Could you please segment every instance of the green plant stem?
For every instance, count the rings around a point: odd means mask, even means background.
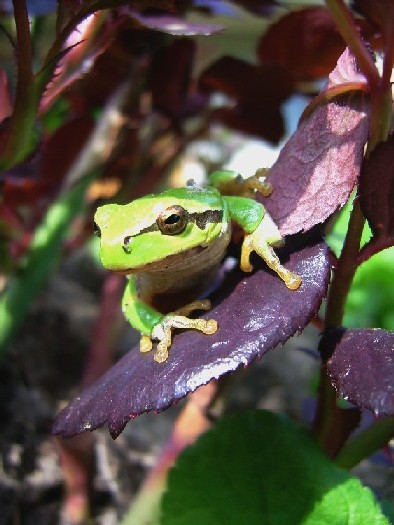
[[[334,462],[339,466],[348,469],[353,468],[362,460],[376,451],[384,447],[394,435],[394,418],[379,418],[367,428],[361,431],[348,440],[336,457]]]
[[[345,304],[357,267],[357,261],[363,228],[365,223],[365,219],[362,213],[358,199],[356,196],[351,214],[349,222],[348,229],[343,248],[335,270],[328,297],[325,322],[326,329],[334,328],[341,325],[344,313]],[[318,441],[326,452],[331,456],[333,451],[330,449],[331,435],[335,433],[336,419],[336,414],[339,409],[336,402],[336,393],[324,368],[322,368],[321,372],[319,398],[314,427],[315,434]]]
[[[380,83],[380,78],[379,73],[368,50],[364,44],[360,36],[351,13],[348,8],[342,0],[326,0],[326,3],[329,9],[337,27],[342,37],[356,58],[358,66],[367,79],[371,90],[378,86]]]
[[[23,160],[30,149],[32,130],[34,122],[38,100],[36,93],[32,65],[32,47],[28,14],[25,1],[19,0],[13,0],[17,42],[16,48],[17,56],[17,68],[18,72],[16,93],[13,113],[11,119],[8,138],[0,158],[0,168],[5,169]]]
[[[80,181],[72,188],[61,196],[48,210],[45,218],[36,231],[26,259],[24,267],[19,274],[10,281],[0,299],[0,357],[5,351],[7,346],[20,326],[32,301],[40,291],[55,267],[61,254],[62,244],[72,219],[80,209],[82,205],[87,185],[91,182],[92,175]]]
[[[376,146],[380,142],[387,140],[387,139],[391,124],[392,110],[392,101],[391,86],[385,86],[383,84],[371,93],[371,107],[370,130],[370,135],[367,148],[367,156]]]
[[[125,121],[122,115],[122,109],[129,99],[132,79],[119,87],[110,98],[92,135],[71,166],[64,181],[62,191],[57,201],[49,207],[44,220],[35,232],[26,260],[24,268],[15,278],[11,279],[0,299],[0,355],[2,354],[25,317],[31,302],[36,296],[53,270],[61,253],[62,243],[72,218],[78,213],[82,205],[86,188],[114,149]]]

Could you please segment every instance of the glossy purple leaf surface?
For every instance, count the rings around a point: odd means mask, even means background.
[[[273,217],[283,235],[289,235],[308,230],[326,219],[345,204],[358,179],[363,157],[363,148],[368,137],[368,102],[361,94],[353,92],[317,107],[309,117],[302,121],[299,127],[282,149],[277,161],[270,170],[270,181],[274,189],[272,195],[264,200],[264,204]],[[329,76],[328,88],[351,82],[361,82],[362,78],[357,70],[353,56],[346,49],[339,59],[336,67]]]
[[[323,355],[330,355],[326,363],[327,371],[338,394],[358,407],[368,409],[380,416],[394,416],[394,333],[379,329],[339,329],[334,331],[322,340],[321,347]]]
[[[304,328],[317,311],[326,292],[330,270],[327,246],[321,242],[294,251],[285,262],[286,267],[300,274],[303,280],[302,286],[296,292],[288,290],[282,281],[263,266],[251,275],[244,274],[237,269],[230,273],[212,298],[214,308],[203,317],[217,319],[220,329],[214,334],[209,336],[190,330],[176,335],[167,362],[160,364],[154,362],[152,353],[141,354],[136,347],[127,354],[101,378],[78,397],[58,415],[53,426],[53,432],[66,437],[97,428],[107,423],[112,437],[117,437],[130,419],[144,412],[162,410],[209,381],[251,362]]]

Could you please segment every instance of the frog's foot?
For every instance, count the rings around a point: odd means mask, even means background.
[[[215,333],[218,328],[217,322],[212,319],[208,320],[200,319],[191,319],[185,316],[181,315],[167,314],[153,329],[151,335],[152,339],[156,339],[160,341],[157,345],[157,350],[154,356],[155,361],[159,363],[165,362],[168,358],[168,351],[172,343],[172,331],[175,329],[194,329],[208,335]]]
[[[162,319],[153,329],[150,337],[146,335],[142,335],[140,341],[140,351],[145,353],[151,351],[153,346],[152,339],[159,340],[154,358],[157,362],[161,363],[167,360],[168,356],[168,351],[172,343],[172,331],[175,329],[194,329],[202,332],[208,335],[215,333],[218,327],[216,320],[192,319],[188,318],[188,315],[195,310],[209,310],[211,306],[210,300],[197,300],[184,306],[176,311],[165,316]]]
[[[273,189],[271,184],[265,180],[267,179],[269,172],[269,168],[260,168],[252,177],[244,178],[236,172],[229,170],[220,170],[210,175],[210,179],[212,183],[223,195],[232,196],[240,196],[252,198],[256,198],[256,191],[259,192],[265,196],[269,196],[272,192]]]
[[[272,193],[273,189],[272,184],[265,180],[269,174],[269,168],[261,168],[256,171],[255,175],[245,179],[244,183],[246,188],[251,190],[255,190],[259,192],[264,196],[268,196]]]
[[[279,247],[283,245],[283,240],[276,226],[268,214],[266,213],[261,223],[255,231],[245,236],[241,252],[241,257],[240,266],[243,271],[248,272],[252,271],[253,267],[250,263],[250,255],[254,250],[266,263],[285,283],[288,288],[292,290],[298,289],[302,282],[301,276],[286,269],[281,263],[272,246]]]

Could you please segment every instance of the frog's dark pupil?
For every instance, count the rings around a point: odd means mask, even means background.
[[[174,205],[167,208],[161,212],[156,221],[156,224],[160,231],[165,235],[176,235],[182,233],[186,227],[188,220],[188,214],[186,210],[180,206]]]
[[[172,224],[176,224],[180,219],[180,215],[178,214],[173,214],[171,215],[165,219],[165,224],[171,225]]]
[[[96,222],[94,222],[93,225],[93,229],[94,235],[95,235],[100,238],[101,236],[101,232],[100,228]]]

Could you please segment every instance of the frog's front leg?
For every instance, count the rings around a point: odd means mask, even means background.
[[[231,218],[243,227],[246,232],[242,246],[240,266],[243,271],[250,272],[253,268],[250,262],[250,255],[254,250],[266,263],[285,283],[288,288],[292,290],[297,290],[302,283],[300,276],[288,270],[281,264],[279,259],[273,248],[283,246],[284,242],[278,228],[270,216],[265,210],[263,205],[249,198],[241,197],[229,197],[225,196],[224,199],[229,208]]]
[[[207,335],[211,335],[217,331],[218,327],[216,320],[212,319],[208,320],[200,319],[191,319],[187,317],[192,311],[199,310],[208,310],[212,307],[209,300],[202,301],[195,301],[174,312],[167,315],[153,329],[151,335],[152,339],[156,339],[160,341],[157,345],[157,350],[154,356],[155,361],[160,363],[166,361],[168,357],[168,351],[172,343],[172,331],[175,329],[195,329]]]
[[[164,315],[157,311],[140,299],[136,288],[135,277],[131,276],[124,293],[122,304],[122,309],[125,316],[132,326],[140,332],[141,332],[140,351],[145,352],[151,351],[153,346],[152,340],[159,340],[154,358],[157,362],[161,363],[167,360],[168,356],[168,351],[172,343],[172,331],[175,329],[195,329],[207,334],[214,334],[217,330],[217,324],[216,320],[190,319],[186,316],[198,309],[209,310],[211,306],[209,300],[195,301],[172,313]]]
[[[269,196],[272,192],[273,189],[271,184],[266,179],[269,174],[269,168],[259,168],[253,176],[244,178],[236,172],[231,170],[219,170],[212,173],[209,177],[210,183],[220,191],[224,195],[242,196],[254,198],[256,191],[265,196]]]
[[[288,270],[281,264],[279,259],[275,252],[273,247],[279,247],[283,246],[284,242],[277,227],[266,211],[265,214],[259,226],[251,233],[245,235],[241,250],[241,257],[240,266],[243,271],[248,272],[252,271],[253,267],[250,263],[250,255],[254,250],[266,263],[285,283],[288,288],[295,291],[302,284],[302,280],[300,276]]]

